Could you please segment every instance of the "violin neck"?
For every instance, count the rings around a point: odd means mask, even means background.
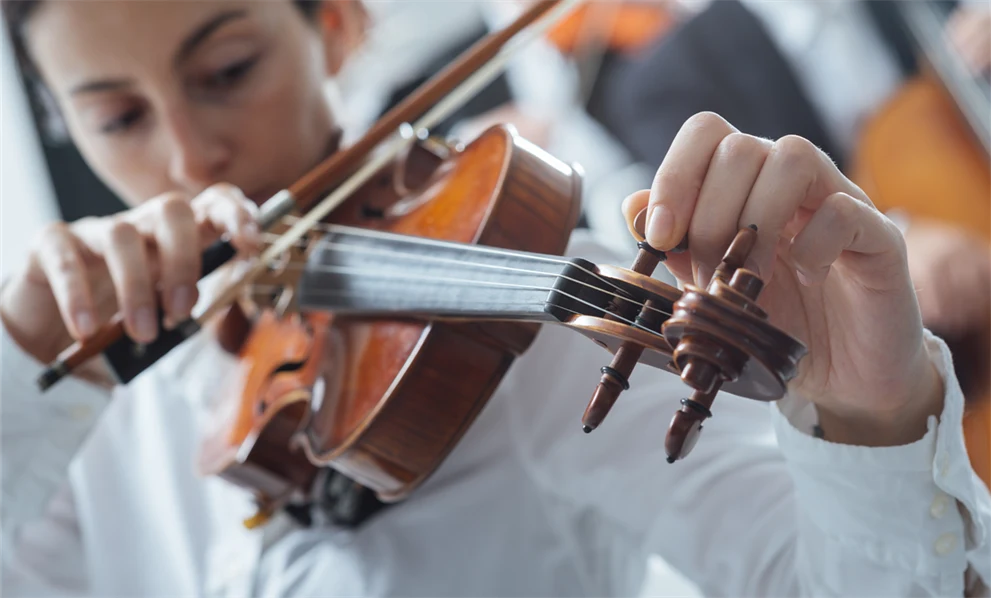
[[[334,225],[311,251],[297,289],[297,301],[302,310],[323,310],[350,316],[400,316],[421,319],[455,319],[518,321],[563,321],[583,308],[568,304],[574,300],[601,303],[609,299],[580,278],[596,279],[594,266],[582,261],[475,245],[467,245]]]

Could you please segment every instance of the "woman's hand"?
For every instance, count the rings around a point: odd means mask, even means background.
[[[912,442],[925,434],[927,416],[941,412],[942,385],[925,345],[920,312],[908,270],[905,244],[899,229],[873,206],[863,192],[840,173],[826,154],[801,137],[786,137],[774,142],[742,134],[716,114],[704,113],[692,117],[678,134],[656,176],[651,190],[629,196],[623,206],[631,231],[637,213],[647,205],[646,238],[655,249],[671,250],[687,236],[689,251],[670,255],[666,264],[680,280],[705,286],[739,228],[756,224],[759,237],[747,265],[768,283],[760,299],[773,324],[804,342],[810,349],[788,391],[817,404],[821,424],[831,441],[867,445],[892,445]]]
[[[987,76],[991,70],[991,8],[985,3],[981,5],[968,4],[964,3],[956,9],[947,22],[946,31],[951,43],[975,76]]]
[[[904,236],[907,244],[909,270],[917,293],[925,326],[943,335],[957,337],[976,330],[986,330],[991,309],[991,250],[986,242],[964,231],[932,221],[913,221]]]
[[[42,362],[52,361],[65,347],[96,332],[116,311],[123,310],[126,333],[138,342],[151,342],[158,334],[157,312],[160,305],[165,309],[167,327],[188,318],[198,297],[196,284],[200,276],[202,250],[226,233],[239,251],[254,252],[260,247],[260,233],[254,219],[256,208],[235,186],[217,184],[193,199],[173,192],[163,195],[112,217],[84,219],[70,225],[61,222],[50,225],[38,236],[25,268],[7,283],[0,294],[0,314],[13,339],[27,352]]]

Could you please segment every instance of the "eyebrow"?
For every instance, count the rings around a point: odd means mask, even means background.
[[[195,50],[200,45],[222,26],[230,22],[247,16],[247,10],[233,10],[220,13],[199,27],[183,41],[173,62],[177,64],[187,59]],[[125,88],[133,84],[133,79],[110,79],[84,83],[73,88],[70,93],[74,95],[82,93],[89,93],[115,90]]]

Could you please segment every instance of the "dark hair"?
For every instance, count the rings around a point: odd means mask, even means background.
[[[39,72],[27,49],[24,33],[28,21],[44,0],[0,0],[0,9],[9,32],[17,62],[30,87],[29,92],[33,94],[42,113],[41,119],[45,127],[47,137],[62,141],[67,137],[56,103],[50,92],[44,84]],[[314,20],[319,7],[321,0],[292,0],[307,19]]]

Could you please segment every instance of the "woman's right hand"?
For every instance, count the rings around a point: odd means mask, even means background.
[[[151,342],[159,334],[157,313],[160,305],[165,311],[167,328],[189,317],[198,297],[196,284],[201,275],[201,252],[225,233],[241,253],[252,253],[260,249],[261,237],[255,219],[256,207],[236,188],[225,183],[211,187],[193,199],[178,193],[166,193],[125,212],[108,217],[83,219],[72,224],[57,222],[46,227],[37,238],[25,267],[8,281],[0,293],[0,315],[11,337],[28,353],[46,364],[72,343],[92,335],[118,311],[123,311],[125,331],[137,342]]]

